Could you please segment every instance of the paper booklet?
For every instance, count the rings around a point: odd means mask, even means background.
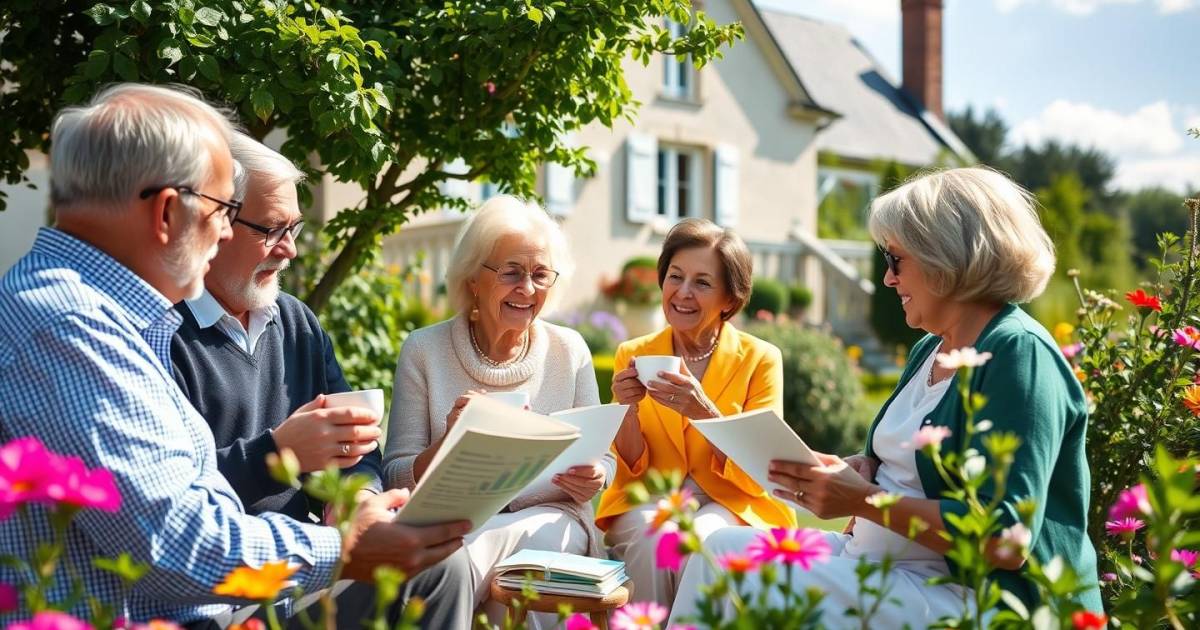
[[[521,572],[528,571],[543,575],[546,580],[585,583],[599,583],[623,573],[625,565],[620,561],[585,556],[562,552],[528,549],[522,549],[494,566],[497,574],[513,571]]]
[[[434,456],[407,503],[397,513],[395,522],[420,526],[468,519],[476,529],[502,509],[580,436],[580,431],[570,424],[483,397],[474,397],[466,406]]]
[[[769,493],[774,489],[791,490],[768,480],[768,469],[770,460],[784,460],[816,465],[821,465],[815,454],[795,432],[771,409],[759,409],[725,417],[703,420],[691,420],[691,426],[701,433],[713,446],[721,451]]]
[[[607,404],[564,410],[550,414],[550,417],[578,428],[581,437],[565,451],[523,490],[519,496],[546,492],[555,488],[551,481],[552,477],[574,466],[599,464],[609,451],[629,406],[617,404]]]

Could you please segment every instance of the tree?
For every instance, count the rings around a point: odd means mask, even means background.
[[[1008,126],[995,110],[990,108],[977,119],[973,108],[969,105],[961,112],[950,112],[947,117],[947,121],[954,132],[967,146],[981,163],[1005,171],[1004,153],[1008,130]]]
[[[1089,195],[1073,172],[1055,177],[1048,186],[1038,189],[1036,193],[1042,223],[1047,233],[1055,244],[1058,270],[1062,272],[1071,268],[1077,268],[1081,265],[1080,237],[1085,209]]]
[[[876,288],[870,299],[870,321],[872,329],[883,344],[894,347],[898,346],[911,347],[924,333],[907,325],[903,308],[894,290],[883,285],[886,268],[882,255],[875,255],[872,260],[872,282]],[[911,171],[902,165],[893,161],[882,166],[880,178],[880,194],[885,194],[899,186],[911,175]]]
[[[569,147],[565,134],[595,121],[608,126],[633,116],[637,106],[624,79],[623,62],[630,57],[645,64],[653,53],[689,56],[698,67],[721,55],[721,49],[743,36],[740,24],[717,26],[701,12],[691,13],[690,0],[437,0],[394,2],[271,0],[190,0],[39,3],[19,0],[0,9],[0,80],[16,89],[0,95],[4,115],[0,130],[14,140],[0,149],[0,172],[19,182],[25,149],[44,149],[51,114],[63,104],[79,102],[103,83],[118,81],[183,82],[234,108],[251,134],[260,138],[275,129],[287,129],[281,152],[314,172],[363,187],[364,197],[357,206],[342,210],[326,227],[336,254],[305,301],[319,312],[344,278],[373,258],[383,236],[396,230],[415,213],[445,206],[465,208],[465,201],[445,194],[439,184],[452,179],[486,179],[515,194],[533,195],[537,167],[543,162],[560,162],[586,177],[595,167],[583,147]],[[665,18],[691,25],[682,37],[672,38],[665,27]]]
[[[1115,174],[1115,159],[1100,150],[1064,144],[1051,140],[1037,146],[1026,145],[1011,153],[1006,160],[1006,169],[1016,181],[1029,190],[1038,190],[1051,186],[1056,178],[1068,175],[1073,175],[1088,194],[1087,209],[1091,211],[1103,211],[1115,216],[1117,212],[1110,185]]]
[[[1133,247],[1137,260],[1144,263],[1151,257],[1161,256],[1161,252],[1157,240],[1159,234],[1167,232],[1182,234],[1188,230],[1188,213],[1182,196],[1171,191],[1161,188],[1146,188],[1130,194],[1123,199],[1124,210],[1129,219]]]

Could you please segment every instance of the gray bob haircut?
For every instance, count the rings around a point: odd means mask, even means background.
[[[897,243],[919,263],[935,294],[959,302],[1026,303],[1041,294],[1054,270],[1056,261],[1053,244],[1040,222],[1032,195],[1003,174],[986,168],[973,167],[951,169],[918,175],[893,191],[879,197],[872,203],[868,224],[871,237],[883,248],[889,243]]]
[[[235,199],[244,199],[251,178],[261,181],[271,188],[288,184],[295,185],[305,179],[305,174],[286,157],[262,143],[241,132],[235,132],[230,139],[230,149],[234,160],[241,167],[235,175]]]
[[[65,108],[58,113],[51,129],[51,200],[57,210],[78,203],[113,205],[135,198],[142,189],[155,186],[182,186],[198,188],[212,176],[211,148],[227,143],[234,130],[225,115],[201,99],[196,92],[180,86],[169,87],[132,83],[121,83],[104,88],[85,105]]]
[[[475,301],[467,282],[480,272],[481,266],[492,253],[497,242],[503,237],[514,234],[525,234],[544,239],[549,252],[551,267],[560,274],[558,280],[549,291],[545,308],[552,307],[563,287],[567,285],[574,268],[565,236],[557,223],[538,205],[510,195],[497,195],[484,202],[474,215],[468,219],[459,232],[446,276],[447,293],[452,307],[459,312],[469,312]]]

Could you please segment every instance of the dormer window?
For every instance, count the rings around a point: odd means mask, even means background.
[[[670,98],[685,100],[694,100],[695,78],[695,73],[690,56],[678,56],[668,55],[663,58],[663,95]],[[680,38],[687,34],[688,27],[672,20],[666,20],[666,27],[672,38]]]

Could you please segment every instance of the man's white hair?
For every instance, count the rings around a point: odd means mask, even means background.
[[[68,210],[75,204],[114,206],[133,200],[147,187],[178,186],[198,189],[212,176],[212,146],[228,145],[233,129],[229,119],[192,90],[181,86],[160,86],[132,83],[121,83],[104,88],[85,105],[65,108],[59,112],[52,126],[50,161],[51,198],[56,211]]]
[[[270,188],[287,184],[296,185],[305,178],[305,174],[286,157],[260,142],[241,132],[235,132],[230,139],[230,147],[233,158],[240,167],[239,172],[235,177],[235,198],[244,200],[251,178]]]

